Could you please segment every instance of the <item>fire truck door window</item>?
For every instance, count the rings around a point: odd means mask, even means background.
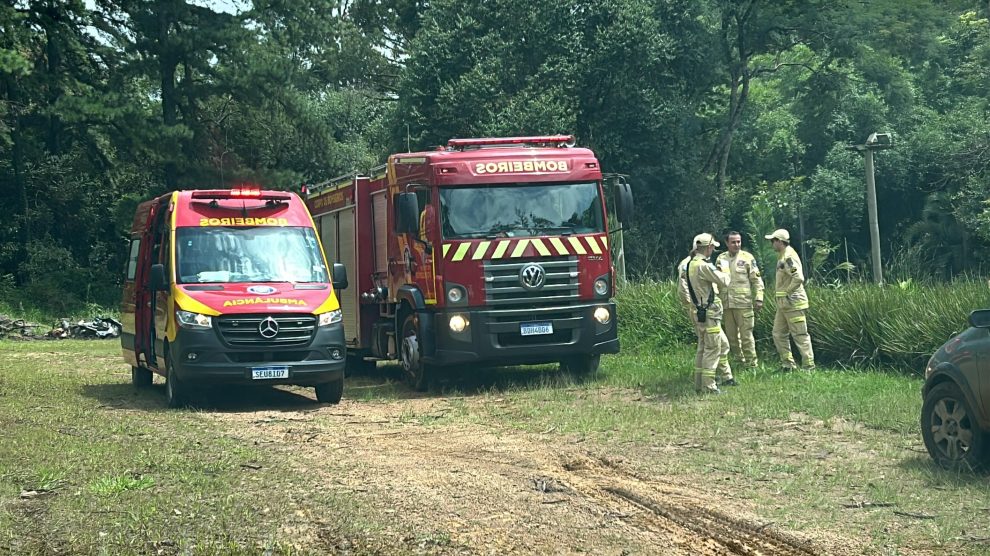
[[[140,239],[133,239],[130,245],[128,262],[126,272],[126,279],[132,282],[135,278],[138,264],[138,259],[140,248]]]
[[[326,282],[328,277],[314,229],[308,228],[286,227],[229,228],[225,227],[197,228],[180,228],[177,233],[178,243],[179,279],[180,283],[267,282]]]

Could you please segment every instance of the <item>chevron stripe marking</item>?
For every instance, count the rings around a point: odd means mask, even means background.
[[[549,257],[551,254],[541,239],[537,238],[531,240],[532,244],[542,257]]]
[[[586,236],[586,240],[589,246],[594,254],[601,254],[602,251],[597,242],[597,238],[593,236]]]
[[[463,259],[470,247],[470,243],[464,242],[459,245],[452,258],[452,261],[460,261]]]
[[[472,260],[478,260],[483,258],[491,242],[489,241],[483,241],[479,243],[479,244],[472,257]]]
[[[443,245],[443,257],[446,258],[446,256],[451,246],[452,245],[448,243]]]
[[[504,254],[507,248],[510,243],[511,242],[507,240],[502,240],[504,241],[500,241],[492,255],[492,259],[500,259]]]
[[[575,237],[569,237],[568,239],[571,245],[575,249],[576,254],[581,255],[585,255],[587,252],[579,240]]]
[[[549,240],[559,255],[570,255],[566,247],[560,239],[556,237],[550,237]]]
[[[530,241],[529,239],[520,239],[516,245],[510,257],[511,258],[517,258],[521,256],[524,252]]]
[[[602,237],[601,235],[601,241],[603,246],[605,250],[608,250],[608,239],[607,235],[603,235]]]

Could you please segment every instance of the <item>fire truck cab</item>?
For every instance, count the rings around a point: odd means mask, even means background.
[[[121,338],[124,359],[131,365],[134,385],[151,386],[154,372],[165,377],[166,401],[171,408],[184,405],[193,389],[208,384],[290,384],[314,386],[320,402],[338,403],[342,396],[346,352],[342,317],[336,293],[348,286],[344,266],[335,264],[330,275],[312,218],[297,194],[249,187],[229,190],[176,191],[140,204],[133,220],[121,310],[123,328]]]
[[[601,354],[619,352],[614,295],[615,287],[605,197],[599,163],[591,149],[575,148],[572,136],[452,139],[444,149],[390,155],[387,164],[364,175],[349,175],[307,188],[307,202],[326,246],[328,259],[348,266],[357,286],[342,294],[342,305],[351,366],[371,365],[376,360],[399,359],[413,388],[422,390],[427,386],[432,368],[557,363],[577,374],[596,371]],[[631,216],[632,198],[628,185],[623,183],[616,195],[616,212],[621,222]]]

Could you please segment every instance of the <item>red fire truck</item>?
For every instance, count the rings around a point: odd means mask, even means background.
[[[307,187],[306,200],[322,237],[328,259],[345,265],[356,284],[341,297],[349,365],[362,366],[377,360],[400,360],[413,388],[424,390],[434,368],[481,364],[504,365],[558,362],[573,373],[595,372],[601,354],[619,352],[613,296],[615,286],[601,168],[592,150],[575,148],[572,135],[454,140],[434,151],[395,154],[368,175],[351,175]],[[627,183],[616,194],[616,212],[621,222],[631,215],[632,197]]]
[[[123,357],[131,366],[134,386],[151,386],[154,372],[165,376],[166,401],[170,407],[182,406],[193,389],[208,383],[292,384],[314,386],[319,402],[338,403],[342,396],[346,351],[339,302],[335,294],[348,286],[344,266],[335,264],[330,276],[311,217],[300,197],[293,193],[247,187],[228,190],[176,191],[138,205],[133,222],[121,311],[123,328],[121,337]]]

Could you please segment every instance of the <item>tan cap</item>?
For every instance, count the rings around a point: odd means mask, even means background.
[[[703,247],[711,245],[718,247],[721,245],[717,242],[712,234],[708,233],[702,233],[694,236],[694,247]]]
[[[791,241],[790,240],[789,232],[785,229],[778,229],[770,234],[763,236],[767,239],[771,240],[775,239],[787,242]]]

